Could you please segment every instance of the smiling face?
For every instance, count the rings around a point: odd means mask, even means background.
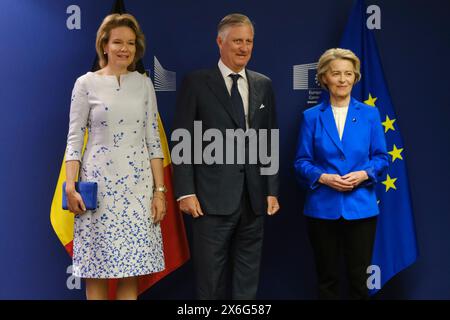
[[[330,62],[329,67],[327,71],[322,77],[322,81],[327,87],[329,92],[332,99],[341,100],[349,98],[354,84],[355,84],[356,74],[355,76],[354,66],[352,62],[346,59],[337,59]]]
[[[109,40],[104,47],[104,51],[106,52],[108,59],[108,66],[117,69],[127,69],[129,65],[133,62],[135,56],[136,50],[136,36],[132,29],[128,27],[122,26],[112,29],[110,32]]]
[[[254,33],[250,25],[246,24],[240,24],[236,25],[233,25],[227,28],[222,34],[217,37],[217,43],[219,47],[221,59],[225,65],[236,73],[240,72],[244,68],[245,68],[251,57],[253,46]]]

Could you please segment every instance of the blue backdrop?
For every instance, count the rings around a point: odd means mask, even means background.
[[[66,269],[72,262],[51,228],[49,217],[50,207],[66,143],[70,95],[75,79],[91,69],[95,53],[95,33],[102,19],[110,11],[113,1],[63,0],[1,0],[0,5],[0,62],[2,73],[0,92],[2,128],[0,162],[2,181],[0,185],[1,204],[0,241],[0,299],[84,299],[84,290],[68,290]],[[338,45],[352,5],[352,0],[292,1],[288,0],[192,1],[148,1],[126,0],[126,10],[137,17],[146,35],[148,48],[144,61],[146,68],[153,72],[153,57],[156,56],[165,69],[176,72],[177,85],[186,73],[194,69],[214,66],[219,58],[215,42],[217,22],[229,12],[244,12],[254,21],[256,30],[254,53],[249,67],[272,78],[277,99],[281,141],[281,214],[266,220],[266,232],[259,299],[311,299],[315,297],[314,265],[302,214],[303,196],[293,177],[293,162],[300,114],[307,106],[308,90],[293,90],[293,65],[316,62],[324,50]],[[449,69],[450,44],[449,40],[450,2],[446,0],[421,1],[403,0],[391,1],[373,0],[366,3],[379,5],[381,9],[381,30],[375,31],[382,62],[397,115],[397,123],[404,137],[405,159],[408,167],[420,255],[416,263],[389,282],[378,295],[377,299],[450,299],[450,194],[448,162],[450,153],[448,140],[450,136]],[[194,297],[192,264],[188,263],[153,287],[142,297],[152,299],[190,299]],[[157,92],[159,109],[168,133],[171,129],[176,92]],[[74,4],[81,8],[81,29],[70,30],[66,27],[67,7]]]

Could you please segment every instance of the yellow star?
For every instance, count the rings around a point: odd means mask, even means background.
[[[384,123],[383,121],[382,124],[385,128],[385,134],[388,130],[392,130],[395,131],[395,129],[393,125],[393,124],[396,120],[397,119],[392,119],[392,120],[387,116],[389,115],[386,115],[386,119]]]
[[[375,103],[377,99],[376,97],[372,97],[370,93],[369,92],[369,96],[368,99],[364,101],[364,103],[370,106],[376,107]]]
[[[391,188],[395,190],[396,190],[395,181],[398,179],[396,178],[391,178],[388,173],[386,179],[386,180],[381,182],[386,186],[386,193]]]
[[[392,162],[393,162],[397,159],[403,160],[401,153],[403,150],[403,148],[399,149],[398,150],[395,144],[393,146],[393,150],[388,152],[392,157]]]

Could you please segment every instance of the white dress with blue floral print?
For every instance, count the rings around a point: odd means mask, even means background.
[[[132,72],[122,75],[119,82],[116,76],[106,76],[89,72],[77,79],[73,90],[66,153],[66,160],[81,160],[80,180],[98,182],[98,209],[75,216],[73,251],[73,275],[84,278],[119,278],[142,275],[162,271],[164,267],[164,260],[160,225],[151,221],[151,207],[153,180],[150,164],[151,158],[163,158],[158,130],[156,97],[152,83],[149,78],[137,72]],[[85,129],[89,130],[85,153],[81,156]]]

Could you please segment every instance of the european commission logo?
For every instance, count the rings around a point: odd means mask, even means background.
[[[166,70],[161,64],[157,58],[158,57],[154,56],[154,85],[155,91],[176,91],[176,72]]]
[[[308,94],[307,105],[314,105],[318,103],[323,90],[317,80],[317,68],[318,62],[315,63],[301,64],[293,66],[293,90],[307,90]]]

